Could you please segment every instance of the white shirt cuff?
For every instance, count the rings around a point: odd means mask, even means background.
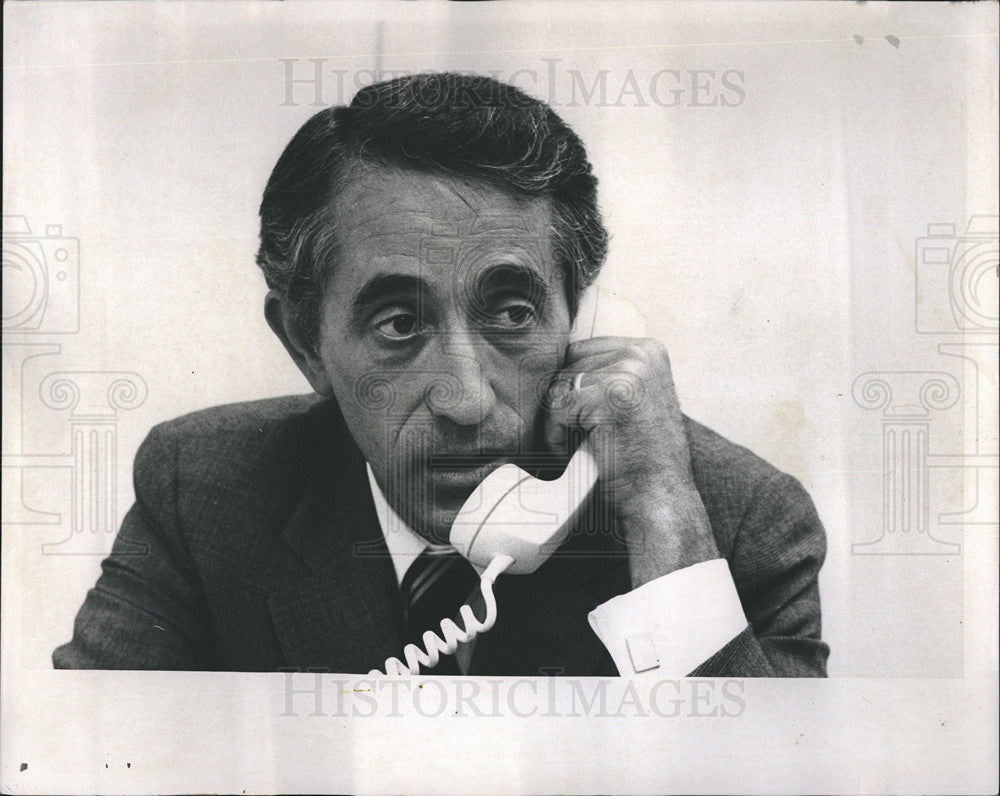
[[[615,597],[594,609],[588,616],[592,628],[609,652],[621,676],[633,677],[681,677],[687,675],[747,628],[747,622],[726,559],[719,558],[678,570],[649,582],[632,591]]]

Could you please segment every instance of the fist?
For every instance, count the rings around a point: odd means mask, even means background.
[[[553,384],[552,410],[546,428],[546,441],[553,450],[564,450],[569,429],[576,428],[588,431],[591,448],[599,464],[601,481],[615,505],[627,513],[632,504],[675,492],[693,489],[688,445],[667,351],[659,341],[649,338],[599,337],[572,343],[568,348],[565,366]]]
[[[589,432],[588,443],[598,463],[601,486],[615,510],[627,541],[634,588],[668,573],[720,556],[702,501],[693,481],[688,441],[672,377],[669,358],[663,345],[654,339],[602,337],[571,343],[567,351],[566,366],[553,383],[552,409],[546,425],[546,440],[553,450],[565,451],[568,431],[576,427]]]

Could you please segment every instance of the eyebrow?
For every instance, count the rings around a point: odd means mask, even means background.
[[[365,316],[389,297],[416,297],[420,303],[433,292],[429,284],[421,277],[401,274],[378,274],[369,279],[358,292],[351,304],[351,324],[356,327],[364,323]],[[549,291],[546,281],[536,269],[515,262],[505,261],[486,267],[475,282],[474,295],[484,296],[506,288],[522,288],[540,309],[548,301]]]
[[[365,283],[352,302],[351,312],[353,319],[359,319],[388,296],[416,295],[421,296],[426,295],[429,291],[429,287],[423,279],[414,276],[395,274],[383,274],[374,276]]]

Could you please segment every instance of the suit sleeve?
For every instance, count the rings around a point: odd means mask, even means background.
[[[76,616],[72,640],[53,651],[53,663],[56,668],[95,669],[200,670],[211,669],[211,637],[201,584],[181,532],[176,506],[177,458],[175,444],[156,428],[141,445],[135,460],[134,475],[136,502],[125,517],[110,554],[102,563],[102,573]]]
[[[734,582],[749,624],[747,628],[692,671],[690,677],[795,677],[826,676],[826,665],[829,649],[821,639],[821,621],[818,574],[826,553],[825,533],[810,496],[795,478],[777,473],[761,489],[741,522],[728,557]]]

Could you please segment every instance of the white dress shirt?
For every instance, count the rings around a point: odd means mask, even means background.
[[[685,676],[742,632],[748,626],[726,559],[719,558],[672,572],[597,606],[588,616],[591,627],[607,649],[621,675],[631,677],[672,678]],[[378,518],[399,584],[412,563],[430,544],[405,524],[386,500],[369,465],[367,473]],[[462,672],[468,672],[474,641],[458,647],[455,657]]]

